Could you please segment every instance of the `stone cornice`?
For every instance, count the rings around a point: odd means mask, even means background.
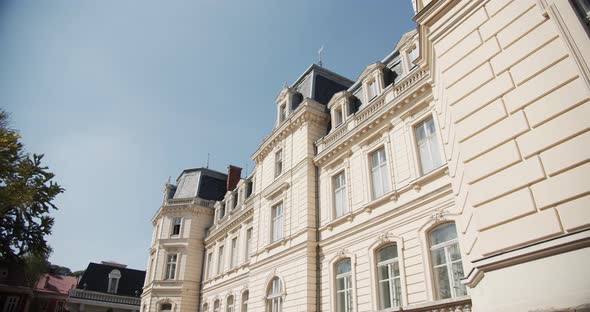
[[[201,214],[203,215],[212,216],[214,215],[214,209],[210,207],[203,206],[197,197],[197,201],[189,201],[185,203],[179,204],[165,204],[161,206],[153,217],[151,221],[153,226],[155,226],[157,220],[161,218],[163,214],[170,213],[184,212],[189,211],[195,213],[197,216]]]
[[[364,79],[369,75],[376,70],[379,70],[384,68],[385,66],[386,65],[379,61],[377,62],[367,65],[363,71],[359,76],[358,81],[362,81]]]
[[[237,227],[241,226],[246,220],[253,216],[254,210],[253,205],[248,207],[244,207],[244,209],[232,219],[221,224],[219,224],[209,233],[205,239],[205,245],[212,244],[221,238],[227,236],[233,230]]]
[[[329,116],[325,111],[325,106],[307,97],[301,104],[280,126],[275,128],[271,132],[259,145],[258,149],[252,154],[251,159],[258,165],[264,157],[283,139],[297,129],[307,123],[312,122],[328,122]]]

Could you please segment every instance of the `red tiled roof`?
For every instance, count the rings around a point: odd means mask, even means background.
[[[43,274],[39,279],[35,285],[34,290],[40,292],[46,292],[67,295],[69,290],[76,287],[79,278],[72,276],[65,276],[53,274]]]

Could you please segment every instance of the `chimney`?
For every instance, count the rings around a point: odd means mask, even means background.
[[[227,182],[226,187],[227,187],[227,191],[232,191],[236,188],[237,184],[240,180],[241,176],[241,172],[242,168],[231,165],[228,166]]]

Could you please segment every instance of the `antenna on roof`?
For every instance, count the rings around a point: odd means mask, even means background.
[[[207,157],[206,168],[209,169],[209,165],[210,153],[207,153]]]
[[[318,57],[319,59],[318,64],[321,68],[323,65],[322,58],[322,54],[324,49],[323,44],[318,51]]]

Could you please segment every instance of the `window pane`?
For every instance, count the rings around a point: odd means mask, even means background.
[[[431,245],[435,245],[452,240],[453,239],[457,238],[456,230],[455,225],[454,223],[448,223],[437,227],[436,229],[432,231],[430,235],[430,239]]]
[[[392,259],[397,257],[397,250],[396,245],[388,245],[380,250],[378,253],[378,262],[381,262],[387,260]]]
[[[338,261],[336,273],[337,275],[350,272],[351,270],[351,264],[350,259],[346,259],[339,262]]]
[[[459,262],[453,263],[452,266],[453,281],[455,290],[455,295],[458,296],[462,296],[467,294],[465,285],[462,284],[460,280],[464,277],[463,266],[462,268],[462,264],[459,260]]]
[[[451,297],[451,292],[449,282],[448,274],[446,265],[441,267],[434,268],[434,276],[436,288],[437,296],[438,299],[445,299]]]
[[[452,261],[461,260],[461,255],[458,243],[457,243],[448,247],[451,260]]]
[[[390,286],[388,281],[384,281],[379,283],[380,294],[381,302],[381,308],[384,309],[392,307],[391,302],[392,299],[390,293]]]
[[[446,260],[444,252],[444,248],[440,248],[436,249],[431,251],[431,252],[433,264],[435,266],[441,265],[446,263]]]
[[[394,286],[394,300],[393,305],[396,306],[400,306],[401,304],[401,282],[399,278],[397,278],[393,280]]]
[[[379,275],[379,279],[380,281],[384,280],[388,280],[390,276],[389,275],[389,269],[387,265],[381,265],[378,267]]]

